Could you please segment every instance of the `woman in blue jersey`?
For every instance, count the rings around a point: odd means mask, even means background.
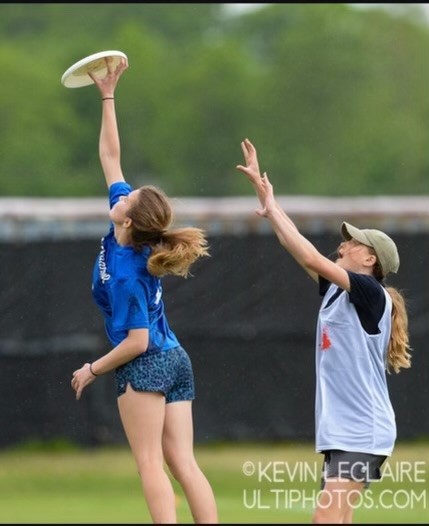
[[[192,401],[194,397],[194,382],[192,366],[188,355],[169,326],[164,310],[160,277],[170,274],[186,277],[193,262],[208,254],[207,243],[202,230],[195,228],[171,228],[172,209],[166,196],[159,188],[148,185],[134,190],[125,182],[120,163],[120,142],[116,119],[114,95],[118,80],[129,64],[125,58],[114,69],[107,58],[107,74],[102,80],[91,76],[101,95],[102,115],[99,142],[99,155],[109,192],[111,228],[101,243],[101,249],[93,271],[93,296],[104,317],[106,332],[113,350],[91,363],[86,363],[73,373],[72,386],[76,393],[76,398],[80,399],[83,389],[101,375],[114,370],[116,381],[120,417],[137,466],[148,508],[154,523],[177,523],[174,490],[164,467],[164,459],[172,474],[181,484],[196,523],[217,523],[217,510],[212,488],[196,462],[193,451]]]
[[[386,371],[410,367],[410,361],[407,314],[403,297],[395,288],[385,286],[384,279],[391,272],[396,273],[399,267],[399,258],[396,245],[391,238],[379,230],[357,228],[344,221],[341,230],[343,239],[338,248],[335,262],[324,256],[299,232],[295,225],[274,198],[272,186],[266,174],[261,177],[256,149],[247,138],[241,145],[246,165],[238,165],[237,169],[246,175],[258,195],[262,208],[255,212],[269,220],[281,244],[314,280],[318,282],[322,301],[317,322],[316,343],[316,398],[315,405],[316,451],[324,454],[322,489],[313,517],[313,523],[351,523],[354,506],[363,488],[368,487],[370,480],[380,479],[380,469],[385,459],[392,454],[396,438],[395,416],[389,397],[386,381]]]

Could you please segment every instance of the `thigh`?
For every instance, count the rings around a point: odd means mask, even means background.
[[[317,505],[317,509],[327,516],[330,520],[341,522],[343,518],[353,506],[364,488],[364,483],[355,481],[348,479],[341,479],[327,479],[325,482],[324,487],[319,496]]]
[[[174,463],[188,460],[193,457],[193,442],[194,438],[192,410],[192,401],[178,401],[166,405],[164,427],[162,440],[164,455],[168,463],[174,462]]]
[[[129,384],[125,393],[118,398],[118,406],[120,415],[124,430],[133,453],[138,463],[151,459],[157,458],[162,461],[162,436],[165,414],[165,398],[162,393],[150,392],[144,392],[134,391]]]

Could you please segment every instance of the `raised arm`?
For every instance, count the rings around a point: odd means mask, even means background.
[[[262,217],[266,217],[270,222],[281,244],[303,268],[316,282],[321,275],[331,282],[336,284],[341,288],[350,291],[350,282],[348,274],[344,269],[320,253],[313,244],[300,233],[293,222],[275,200],[273,192],[273,188],[265,172],[261,180],[262,191],[265,195],[264,202],[261,209],[255,212]]]
[[[99,155],[101,164],[105,177],[107,186],[109,187],[116,182],[124,181],[121,165],[121,158],[120,141],[115,108],[115,90],[119,79],[122,74],[128,67],[128,63],[126,59],[122,57],[116,68],[112,68],[111,64],[111,60],[108,56],[106,59],[107,71],[105,77],[100,79],[88,72],[100,92],[102,101],[102,113],[100,134],[99,141]]]

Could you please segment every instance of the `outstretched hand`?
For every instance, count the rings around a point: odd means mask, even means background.
[[[246,138],[245,140],[241,142],[241,146],[246,166],[241,165],[237,165],[236,168],[240,171],[245,174],[251,183],[257,185],[260,183],[261,176],[257,154],[256,149],[249,139]]]
[[[113,57],[105,57],[106,67],[107,65],[107,70],[106,74],[104,78],[100,78],[96,76],[92,73],[88,71],[88,74],[91,78],[101,93],[102,97],[113,97],[116,87],[120,77],[124,71],[128,68],[128,61],[125,57],[121,57],[119,62],[115,68],[112,67]]]
[[[237,165],[235,168],[245,174],[248,179],[254,186],[262,208],[256,210],[257,214],[262,217],[267,217],[269,213],[275,210],[276,206],[276,202],[274,197],[273,188],[269,180],[266,172],[261,176],[256,148],[248,138],[241,142],[241,147],[246,165]]]

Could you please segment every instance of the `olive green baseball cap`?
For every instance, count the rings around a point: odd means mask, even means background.
[[[390,273],[395,273],[399,270],[400,261],[398,251],[396,245],[390,237],[382,231],[374,229],[360,229],[346,222],[342,222],[341,232],[345,240],[353,239],[373,249],[376,255],[384,277],[385,276]]]

